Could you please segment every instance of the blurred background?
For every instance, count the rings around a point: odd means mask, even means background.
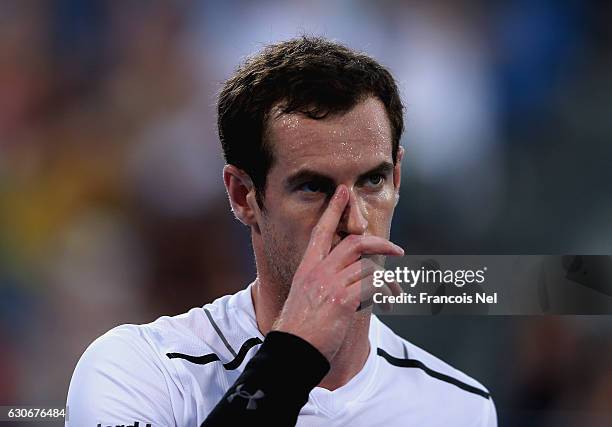
[[[0,3],[0,345],[0,404],[63,405],[73,368],[89,342],[119,323],[147,323],[162,315],[177,314],[243,288],[255,275],[248,230],[231,217],[221,177],[223,162],[215,125],[215,97],[223,82],[244,57],[268,43],[306,33],[326,36],[368,53],[390,68],[398,81],[406,107],[405,158],[401,200],[395,215],[392,239],[415,253],[612,254],[612,8],[608,2],[514,0],[505,2],[469,1],[199,1],[5,0]],[[612,317],[424,317],[386,318],[397,332],[483,382],[495,396],[501,426],[597,426],[612,413]]]

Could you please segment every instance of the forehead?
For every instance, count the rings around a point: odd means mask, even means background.
[[[273,169],[279,169],[284,173],[289,174],[300,168],[319,169],[328,173],[347,173],[378,164],[385,160],[391,162],[392,142],[390,124],[384,106],[380,100],[369,96],[345,114],[331,116],[319,120],[311,119],[299,113],[279,114],[273,111],[268,124],[267,143],[271,145],[274,154],[275,162]]]

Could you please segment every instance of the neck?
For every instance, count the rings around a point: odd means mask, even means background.
[[[367,309],[356,313],[352,323],[347,332],[346,338],[338,351],[330,363],[330,370],[318,386],[330,390],[334,390],[348,383],[363,367],[367,359],[370,349],[368,337],[371,311]],[[280,313],[284,304],[284,294],[278,285],[270,282],[264,282],[258,277],[252,287],[251,294],[255,311],[258,328],[264,336],[269,332]]]

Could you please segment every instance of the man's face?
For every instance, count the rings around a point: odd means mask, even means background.
[[[393,166],[391,129],[384,106],[377,98],[369,97],[345,114],[328,117],[322,120],[310,119],[299,113],[287,114],[272,113],[268,126],[267,140],[273,150],[275,161],[268,174],[264,202],[266,210],[259,220],[262,243],[269,268],[277,281],[288,289],[310,239],[311,231],[318,221],[338,185],[343,184],[349,188],[350,199],[335,235],[333,247],[350,234],[374,235],[388,238],[399,185],[400,158]]]

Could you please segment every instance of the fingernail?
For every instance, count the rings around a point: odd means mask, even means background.
[[[340,185],[336,193],[336,198],[339,199],[343,197],[346,191],[345,187],[344,185]]]

